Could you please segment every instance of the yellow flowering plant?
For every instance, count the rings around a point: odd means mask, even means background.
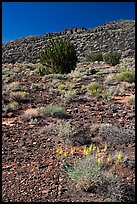
[[[84,150],[83,148],[79,151],[77,152],[75,148],[71,146],[69,150],[68,147],[64,148],[64,147],[62,148],[61,146],[57,146],[55,151],[56,153],[59,157],[64,163],[65,168],[66,170],[71,166],[75,165],[79,159],[81,159],[84,157],[90,157],[91,155],[91,160],[93,159],[101,168],[106,169],[106,167],[114,165],[121,162],[123,158],[123,154],[121,151],[114,156],[111,156],[109,152],[107,144],[102,148],[93,144],[92,145],[91,143],[89,147],[85,146],[84,145]],[[74,154],[77,153],[79,154]],[[80,156],[81,154],[81,158]]]

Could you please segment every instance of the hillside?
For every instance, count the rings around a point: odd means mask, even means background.
[[[83,28],[74,28],[66,29],[60,32],[56,33],[46,33],[41,36],[30,36],[23,38],[17,39],[8,43],[2,44],[2,63],[17,63],[15,62],[22,63],[34,63],[39,62],[39,55],[41,51],[46,45],[47,40],[49,37],[66,36],[73,42],[76,47],[77,52],[78,56],[79,62],[81,62],[85,59],[84,57],[87,52],[92,51],[96,51],[107,52],[116,50],[121,52],[123,57],[131,56],[135,56],[135,20],[117,20],[119,21],[110,22],[94,28],[89,29]]]
[[[3,45],[2,84],[2,201],[5,202],[135,202],[135,55],[135,40],[134,21],[129,21],[122,20],[114,22],[110,22],[96,28],[89,29],[83,28],[76,28],[66,29],[58,33],[52,33],[41,36],[21,38]],[[67,74],[42,74],[39,71],[40,64],[38,60],[38,54],[50,36],[55,37],[58,35],[66,35],[76,44],[79,60],[74,70]],[[86,60],[83,56],[88,49],[95,50],[101,49],[103,53],[113,50],[120,50],[122,53],[119,63],[113,66],[103,61],[97,61],[91,62]]]
[[[119,65],[113,66],[108,65],[103,62],[85,63],[78,63],[76,68],[72,73],[63,75],[57,74],[53,74],[41,76],[36,72],[38,64],[3,64],[2,69],[3,86],[2,109],[2,201],[5,202],[106,202],[135,202],[135,84],[133,79],[132,82],[116,81],[116,75],[126,68],[134,72],[135,70],[135,58],[122,58]],[[88,88],[89,84],[95,82],[100,83],[100,88],[104,92],[93,94]],[[90,149],[92,144],[94,148],[99,147],[98,152],[92,150],[87,156],[84,151]],[[115,159],[122,153],[122,158],[119,162]],[[103,159],[103,163],[97,164],[97,158]],[[106,164],[106,158],[110,155],[111,160]],[[76,161],[76,167],[78,169],[72,168]]]

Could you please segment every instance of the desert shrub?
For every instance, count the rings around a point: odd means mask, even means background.
[[[26,100],[29,95],[29,93],[24,91],[15,91],[17,92],[13,91],[15,92],[10,92],[10,97],[16,101],[20,102],[21,101]]]
[[[104,90],[100,89],[100,84],[97,82],[93,82],[89,84],[86,88],[89,93],[93,95],[100,94],[104,92],[102,91]]]
[[[74,97],[75,99],[75,97],[77,94],[77,90],[72,89],[74,90],[62,91],[61,94],[61,98],[62,98],[68,101],[72,100]]]
[[[23,119],[26,121],[30,121],[32,119],[38,118],[40,116],[36,108],[29,108],[31,109],[27,109],[26,112],[25,110],[22,116],[22,120]]]
[[[90,133],[91,137],[95,136],[95,137],[99,138],[98,137],[102,139],[106,139],[104,140],[107,141],[107,144],[112,146],[112,145],[128,143],[136,141],[135,140],[135,131],[133,130],[129,130],[121,126],[114,125],[107,123],[103,123],[101,124],[93,124],[90,129]]]
[[[51,72],[49,68],[42,66],[40,66],[36,68],[36,73],[37,73],[41,76],[43,76],[47,74],[51,74]]]
[[[15,101],[11,101],[9,104],[9,106],[12,110],[16,110],[18,107],[19,103]]]
[[[78,161],[72,166],[68,168],[67,167],[69,177],[72,181],[76,183],[76,186],[82,189],[83,190],[88,191],[94,193],[98,192],[102,189],[103,191],[104,185],[105,185],[107,180],[105,175],[101,167],[96,161],[96,160],[89,155],[85,157],[79,161]]]
[[[37,109],[39,114],[42,116],[48,116],[57,117],[61,118],[66,116],[66,113],[64,108],[57,105],[49,104],[43,107],[41,107]]]
[[[66,85],[61,83],[62,82],[58,82],[54,85],[60,90],[62,90],[66,88]]]
[[[64,84],[60,82],[57,82],[55,85],[57,88],[63,90],[63,89],[72,90],[75,86],[75,84],[67,81],[68,82],[64,82],[66,83]]]
[[[125,71],[124,71],[116,75],[116,80],[119,82],[123,81],[128,82],[130,83],[135,82],[135,73],[136,72],[127,70]]]
[[[57,79],[65,80],[67,77],[63,74],[46,74],[43,78],[44,80],[49,79],[54,79],[52,80]]]
[[[96,90],[100,88],[100,86],[98,82],[94,82],[90,83],[87,87],[88,90],[93,91],[91,90]]]
[[[107,75],[104,79],[104,84],[111,85],[115,77],[115,74],[113,73],[111,73]]]
[[[125,95],[126,89],[124,85],[120,83],[121,84],[118,84],[115,88],[114,92],[113,93],[114,96],[121,96]]]
[[[70,73],[72,69],[73,70],[74,70],[76,66],[77,58],[76,51],[74,45],[68,40],[70,39],[64,38],[58,38],[54,39],[50,39],[47,44],[47,48],[43,51],[42,52],[40,56],[40,62],[51,70],[52,73],[59,73],[61,74],[66,73]]]
[[[61,136],[69,139],[69,138],[73,137],[74,133],[75,135],[76,129],[76,128],[69,123],[64,121],[59,121],[57,124],[56,128],[55,128],[57,133]]]
[[[133,95],[129,97],[128,100],[128,104],[133,105],[135,105],[135,95]]]
[[[9,84],[9,89],[13,91],[16,91],[20,89],[20,85],[18,81],[17,82],[13,82]]]
[[[118,65],[120,60],[121,54],[117,52],[109,52],[111,53],[107,53],[103,55],[103,61],[104,61],[109,64],[113,66],[117,65],[117,63]]]
[[[32,83],[30,87],[30,89],[35,90],[43,90],[45,88],[43,84],[36,83]]]
[[[86,60],[90,62],[99,61],[103,61],[103,57],[102,53],[98,52],[91,52],[86,55]]]

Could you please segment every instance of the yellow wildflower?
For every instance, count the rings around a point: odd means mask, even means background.
[[[98,160],[97,160],[100,165],[102,162],[102,158],[98,158]]]
[[[57,153],[59,153],[59,147],[58,145],[55,151]]]
[[[65,157],[67,157],[67,153],[65,151],[63,155]]]
[[[63,153],[62,147],[59,151],[60,154],[64,154]]]
[[[99,154],[100,150],[99,147],[97,145],[97,151]]]
[[[84,154],[87,155],[89,154],[89,151],[86,147],[85,145],[84,150]]]
[[[118,159],[119,162],[123,157],[121,153],[119,153],[117,157]]]
[[[88,155],[90,153],[88,149],[85,150],[85,155]]]
[[[92,143],[89,147],[89,151],[91,152],[93,148],[93,147]]]
[[[70,154],[74,154],[75,150],[71,147],[70,152]]]
[[[105,146],[103,150],[105,153],[107,150],[107,144],[105,142]]]
[[[97,150],[96,149],[96,146],[93,146],[93,151]]]
[[[107,160],[107,164],[108,163],[111,161],[110,154],[109,154],[106,160]]]

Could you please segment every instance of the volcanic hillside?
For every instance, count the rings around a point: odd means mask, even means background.
[[[8,43],[4,43],[2,46],[2,63],[13,63],[17,62],[22,63],[26,63],[30,62],[34,63],[39,62],[39,55],[41,51],[46,45],[47,41],[50,38],[48,37],[67,36],[76,47],[77,52],[79,61],[83,61],[85,54],[89,51],[96,51],[107,52],[116,50],[117,51],[121,51],[123,57],[128,56],[134,56],[135,52],[135,20],[117,20],[119,21],[109,22],[97,27],[89,29],[83,28],[74,28],[66,29],[60,32],[54,33],[47,33],[41,36],[30,36],[23,38],[17,39]]]
[[[31,37],[27,37],[3,44],[2,63],[2,201],[5,202],[113,202],[135,202],[135,55],[135,21],[124,20],[120,20],[115,22],[110,22],[93,29],[78,28],[67,29],[59,33],[49,33],[42,36]],[[42,67],[38,60],[40,51],[46,44],[47,39],[51,36],[65,36],[66,34],[76,46],[79,60],[74,70],[67,74],[41,74],[40,69]],[[84,54],[90,50],[100,50],[104,53],[113,50],[119,50],[122,54],[118,63],[115,66],[104,61],[86,61]]]

